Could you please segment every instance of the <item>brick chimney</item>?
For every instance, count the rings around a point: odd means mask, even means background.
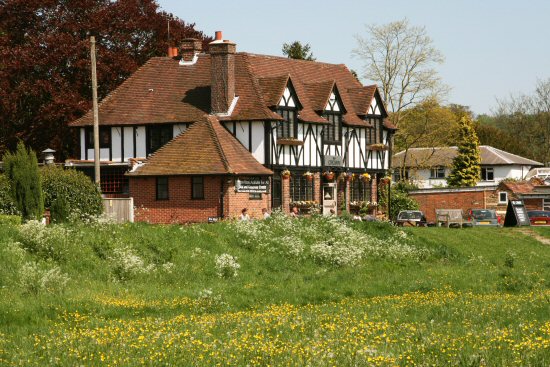
[[[211,56],[211,114],[227,114],[235,96],[235,60],[236,44],[226,40],[222,40],[222,35],[220,31],[217,31],[215,40],[209,44],[209,52]]]
[[[202,43],[200,40],[193,38],[187,38],[182,41],[180,49],[183,61],[189,62],[193,60],[194,56],[202,51]]]

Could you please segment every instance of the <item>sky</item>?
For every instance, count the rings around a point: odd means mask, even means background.
[[[388,1],[356,0],[309,1],[285,0],[268,1],[256,0],[199,1],[193,0],[157,0],[161,8],[187,22],[196,24],[195,28],[213,36],[215,31],[222,30],[224,39],[229,39],[237,44],[237,51],[282,56],[281,45],[297,40],[303,43],[309,43],[314,57],[319,61],[345,64],[360,74],[364,63],[357,57],[352,55],[352,50],[357,47],[356,35],[366,36],[366,25],[379,25],[406,18],[414,26],[424,26],[434,45],[445,57],[445,63],[436,67],[441,77],[451,90],[445,102],[469,106],[475,114],[491,113],[497,107],[497,98],[501,100],[520,93],[532,94],[538,79],[550,79],[550,0],[393,0]],[[365,85],[373,82],[361,79]]]

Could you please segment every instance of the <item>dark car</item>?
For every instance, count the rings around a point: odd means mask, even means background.
[[[531,226],[532,225],[538,226],[541,225],[550,225],[550,211],[543,211],[537,210],[535,211],[528,211],[527,214],[529,218]]]
[[[426,219],[422,211],[414,210],[404,210],[399,212],[396,222],[398,226],[426,226]]]
[[[500,217],[497,215],[495,210],[491,209],[471,209],[467,211],[465,220],[470,224],[474,226],[500,226]]]

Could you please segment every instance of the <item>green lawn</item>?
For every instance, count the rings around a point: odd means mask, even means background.
[[[398,366],[412,365],[507,366],[511,365],[550,366],[550,248],[512,229],[490,228],[447,229],[443,228],[414,228],[401,230],[386,224],[346,222],[322,218],[297,220],[276,216],[272,221],[249,224],[231,223],[187,226],[119,225],[96,223],[48,227],[0,225],[0,365],[229,365]],[[537,233],[550,236],[549,229],[538,228]]]

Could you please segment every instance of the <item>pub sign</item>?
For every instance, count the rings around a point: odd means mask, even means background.
[[[249,193],[269,193],[269,187],[270,181],[268,177],[240,177],[236,179],[235,190],[236,192]]]

